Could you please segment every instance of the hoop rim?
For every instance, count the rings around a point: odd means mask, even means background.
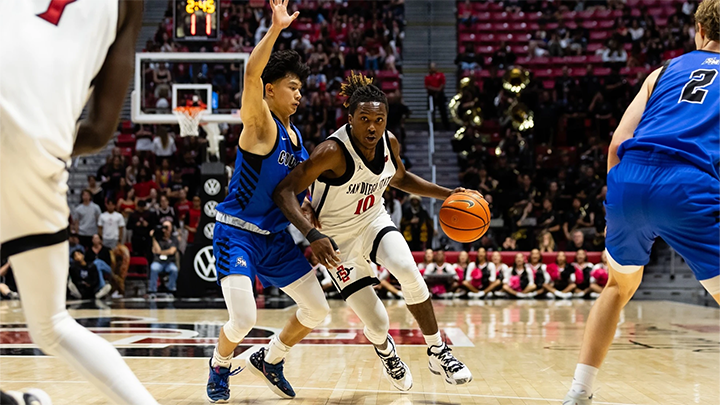
[[[204,113],[206,111],[206,107],[196,106],[178,106],[173,109],[174,112],[191,116],[196,116],[196,115]]]

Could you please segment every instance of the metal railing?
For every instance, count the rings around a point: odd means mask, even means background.
[[[431,182],[435,184],[437,183],[436,178],[436,167],[434,163],[435,144],[434,135],[434,122],[433,118],[434,108],[434,101],[432,97],[428,95],[428,103],[429,107],[427,112],[428,128],[428,163],[431,173]],[[433,225],[436,230],[438,226],[438,219],[435,210],[435,199],[430,199],[429,214],[433,219]]]

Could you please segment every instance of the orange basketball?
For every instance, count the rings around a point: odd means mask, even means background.
[[[484,235],[489,227],[491,217],[490,213],[489,206],[486,200],[474,194],[463,192],[453,194],[445,200],[439,212],[439,218],[442,229],[448,237],[458,242],[465,243],[476,241]]]

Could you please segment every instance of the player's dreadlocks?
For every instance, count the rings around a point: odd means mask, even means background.
[[[365,76],[361,73],[352,72],[345,83],[341,84],[341,90],[340,95],[349,97],[343,105],[348,109],[350,114],[354,113],[359,103],[366,102],[381,102],[385,104],[387,112],[389,107],[386,95],[376,86],[372,84],[373,80]]]

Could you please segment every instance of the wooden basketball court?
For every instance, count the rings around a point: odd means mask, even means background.
[[[292,404],[460,404],[525,405],[560,404],[571,382],[585,321],[592,301],[494,301],[436,301],[437,320],[458,358],[470,366],[475,381],[455,388],[429,372],[422,336],[402,301],[385,301],[400,354],[413,372],[414,386],[408,394],[395,391],[383,377],[378,359],[362,334],[362,324],[342,301],[331,301],[332,310],[322,326],[305,341],[293,349],[286,362],[286,376],[299,394]],[[595,404],[653,404],[672,405],[720,403],[720,310],[669,302],[632,301],[624,311],[617,337],[598,379]],[[115,301],[110,308],[97,309],[93,303],[71,303],[71,315],[116,345],[136,374],[161,404],[204,404],[209,358],[218,332],[227,315],[220,302],[162,302],[126,301]],[[101,394],[53,357],[43,356],[29,340],[19,301],[0,302],[0,384],[4,389],[41,388],[50,394],[55,404],[106,404]],[[254,346],[268,343],[271,334],[278,332],[295,306],[261,301],[259,305],[279,309],[259,309],[258,325],[238,351],[234,366],[242,365]],[[274,396],[263,382],[245,370],[231,379],[232,404],[270,404],[291,403]],[[217,309],[194,309],[209,306]]]

